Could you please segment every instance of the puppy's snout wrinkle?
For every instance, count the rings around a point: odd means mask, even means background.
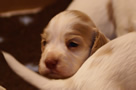
[[[51,60],[46,60],[45,63],[47,68],[53,70],[51,69],[56,69],[57,63],[58,65],[58,60],[53,59]]]

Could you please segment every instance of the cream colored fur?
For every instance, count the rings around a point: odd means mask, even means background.
[[[114,34],[118,37],[122,35],[126,34],[130,32],[136,31],[136,4],[135,6],[136,0],[73,0],[73,2],[69,5],[67,9],[70,10],[78,10],[83,12],[87,14],[93,21],[102,33],[104,33],[107,37],[111,39],[115,37]]]
[[[80,68],[76,74],[70,78],[66,79],[54,80],[50,80],[39,75],[28,69],[23,65],[18,62],[14,57],[9,54],[5,52],[3,52],[5,58],[10,67],[20,76],[31,84],[35,86],[41,90],[136,90],[136,45],[136,41],[135,36],[136,38],[136,33],[131,33],[126,35],[125,35],[116,39],[111,41],[105,45],[103,46],[98,50],[91,56],[90,56]]]
[[[108,7],[108,6],[110,2],[110,0],[73,0],[71,4],[68,6],[67,10],[78,10],[83,12],[89,16],[101,32],[105,34],[104,35],[111,39],[114,38],[114,26],[113,22],[110,18]]]
[[[42,38],[41,44],[42,46],[42,53],[39,65],[39,73],[43,75],[50,78],[66,78],[70,77],[74,74],[76,73],[76,72],[88,57],[93,54],[96,50],[109,41],[108,40],[100,31],[99,33],[99,31],[93,23],[88,16],[83,13],[76,10],[68,10],[63,12],[62,12],[57,15],[52,19],[44,30],[41,36]]]
[[[136,4],[135,6],[136,0],[112,0],[113,7],[115,20],[116,26],[116,32],[117,36],[120,36],[126,34],[130,32],[136,31]]]

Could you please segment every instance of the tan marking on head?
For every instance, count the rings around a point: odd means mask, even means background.
[[[95,31],[95,39],[94,44],[92,48],[91,54],[92,54],[98,49],[108,42],[109,41],[101,32],[97,31]]]
[[[91,55],[99,48],[103,45],[108,42],[108,39],[101,33],[99,31],[96,27],[92,20],[86,15],[85,14],[78,11],[73,11],[75,12],[71,12],[74,14],[75,14],[75,15],[80,21],[80,23],[78,22],[73,25],[73,29],[80,31],[81,35],[87,39],[85,40],[90,40],[88,42],[90,45],[91,51]]]
[[[90,33],[92,29],[91,30],[90,26],[84,25],[80,23],[77,23],[73,25],[72,28],[72,29],[80,32],[81,34],[86,35],[90,34]]]
[[[69,11],[73,14],[79,19],[84,22],[89,23],[91,27],[97,27],[95,25],[89,16],[79,11],[75,10],[74,10]]]
[[[89,16],[88,16],[85,14],[81,12],[76,10],[71,10],[73,11],[69,11],[76,16],[78,17],[76,18],[80,18],[80,20],[85,22],[89,22],[90,20]]]
[[[89,27],[91,26],[80,24],[81,23],[76,23],[76,24],[72,26],[72,28],[73,32],[81,34],[79,35],[85,38],[84,39],[88,42],[88,44],[89,46],[92,38],[92,36],[94,31],[93,28]]]

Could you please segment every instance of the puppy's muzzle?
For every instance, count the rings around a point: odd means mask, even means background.
[[[51,59],[47,59],[46,61],[45,59],[45,64],[48,69],[52,70],[56,69],[56,68],[58,64],[58,60],[54,59],[49,60]]]

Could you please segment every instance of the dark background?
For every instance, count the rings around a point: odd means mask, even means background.
[[[66,8],[70,3],[73,0],[54,0],[53,3],[51,3],[47,6],[41,11],[35,14],[31,14],[21,15],[9,17],[0,17],[0,38],[3,38],[3,42],[0,42],[0,50],[2,50],[6,51],[10,53],[17,58],[20,62],[24,64],[31,63],[38,65],[38,64],[40,57],[41,52],[40,45],[41,47],[40,42],[41,38],[40,35],[47,24],[52,17],[58,13],[66,9]],[[37,90],[36,88],[27,83],[15,74],[9,67],[5,61],[2,54],[0,52],[0,85],[4,86],[7,90]],[[19,21],[19,18],[24,16],[28,16],[32,18],[33,18],[33,22],[27,26],[23,24]],[[6,2],[8,3],[7,5],[8,7],[10,2]],[[32,6],[36,4],[37,3],[31,3],[33,4]],[[24,7],[20,6],[19,9]],[[0,6],[4,8],[6,6]],[[11,8],[11,9],[15,9],[15,7]],[[0,9],[0,13],[2,10],[4,9]],[[47,1],[49,0],[45,0],[43,1]],[[43,7],[43,3],[41,6]],[[7,10],[8,11],[6,7],[5,10]],[[8,0],[5,0],[5,1],[9,1]],[[13,0],[9,0],[10,1],[12,1]],[[19,0],[21,1],[23,0]],[[37,0],[33,0],[35,1]],[[44,0],[40,0],[42,1]],[[5,3],[4,1],[3,3]],[[38,5],[40,5],[39,3]]]

